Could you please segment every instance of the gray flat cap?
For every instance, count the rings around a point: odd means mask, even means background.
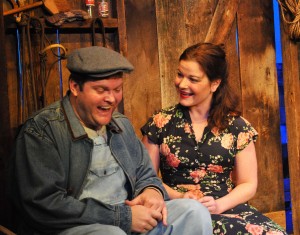
[[[113,50],[103,47],[93,46],[91,47],[81,48],[73,51],[67,58],[67,67],[71,73],[82,75],[85,75],[91,77],[107,77],[116,74],[120,72],[127,72],[127,73],[131,72],[134,68],[130,62],[124,57],[119,53]]]

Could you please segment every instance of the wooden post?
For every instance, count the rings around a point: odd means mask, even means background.
[[[242,90],[242,97],[243,115],[249,120],[259,133],[256,149],[258,162],[258,176],[259,180],[257,194],[249,203],[253,205],[263,212],[280,211],[284,211],[283,176],[280,130],[279,101],[275,55],[273,20],[272,0],[253,0],[251,1],[241,1],[239,6],[238,15],[238,22],[240,62],[240,66]]]
[[[293,231],[294,235],[300,235],[300,189],[299,185],[300,171],[300,109],[299,105],[300,101],[300,83],[299,79],[300,75],[299,68],[299,44],[290,40],[288,36],[287,31],[281,20],[281,43],[282,47],[283,69],[284,93],[286,116],[286,120],[288,143],[288,159],[289,165],[290,187],[292,209]]]

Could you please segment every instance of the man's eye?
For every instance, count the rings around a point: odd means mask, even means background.
[[[96,89],[97,93],[103,93],[105,90],[103,88],[100,88]]]
[[[120,88],[115,89],[116,92],[121,92],[122,91],[122,87]]]

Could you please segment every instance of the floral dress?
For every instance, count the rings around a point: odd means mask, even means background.
[[[185,192],[190,191],[198,196],[212,196],[217,199],[226,195],[234,188],[234,183],[232,178],[232,174],[234,167],[234,162],[236,154],[243,150],[252,141],[256,141],[257,133],[250,123],[242,117],[230,117],[229,122],[229,127],[220,133],[217,128],[210,129],[205,127],[201,140],[197,142],[194,134],[191,120],[188,109],[178,104],[155,113],[141,129],[142,133],[148,137],[152,142],[160,146],[160,169],[163,182],[172,188],[180,192]],[[221,214],[212,214],[213,230],[215,234],[252,234],[256,235],[263,234],[286,234],[286,232],[278,225],[251,206],[247,204],[241,204]]]

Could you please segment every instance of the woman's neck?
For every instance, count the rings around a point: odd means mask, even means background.
[[[209,109],[202,109],[195,107],[193,109],[193,107],[189,109],[189,111],[192,123],[196,123],[198,124],[202,123],[207,122],[208,115],[209,113]]]

